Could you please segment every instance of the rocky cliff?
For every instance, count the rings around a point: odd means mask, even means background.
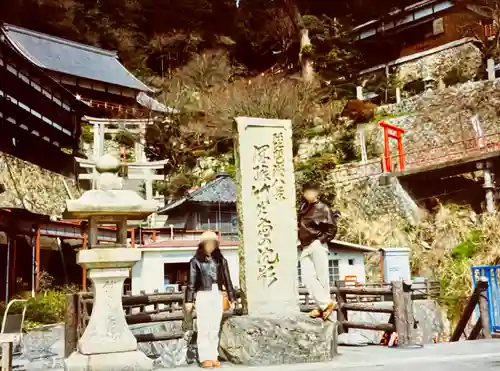
[[[79,197],[81,193],[76,183],[75,179],[70,179],[4,153],[0,153],[0,183],[4,185],[6,191],[0,194],[0,206],[4,207],[23,208],[31,212],[51,216],[60,216],[66,205],[66,200]]]

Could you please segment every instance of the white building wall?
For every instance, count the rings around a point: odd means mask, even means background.
[[[142,258],[132,269],[132,295],[139,295],[142,290],[148,293],[152,293],[156,290],[161,293],[165,292],[164,281],[164,263],[188,263],[195,253],[195,248],[143,248],[142,251]],[[221,250],[228,262],[231,278],[235,287],[239,287],[239,264],[237,247],[223,248]]]
[[[158,290],[159,293],[164,292],[164,269],[162,261],[162,251],[143,251],[141,260],[132,267],[132,278],[131,287],[132,295],[139,295],[142,290],[149,294]]]
[[[364,259],[364,255],[362,252],[346,250],[342,250],[330,249],[329,259],[335,259],[339,260],[339,270],[340,280],[344,280],[346,276],[356,276],[357,279],[356,282],[364,284],[366,281],[366,277]],[[349,260],[353,260],[353,265],[349,265]]]
[[[142,259],[132,269],[132,295],[139,295],[142,289],[147,293],[153,293],[156,289],[159,292],[165,292],[164,283],[164,263],[188,263],[195,253],[195,248],[146,248],[142,249]],[[357,282],[362,284],[366,282],[366,278],[364,260],[364,253],[350,250],[334,249],[330,249],[329,259],[335,259],[339,261],[339,279],[344,280],[346,276],[356,276]],[[228,262],[231,278],[235,287],[240,287],[239,278],[239,268],[238,247],[223,247],[222,251]],[[351,259],[353,260],[353,265],[348,264]]]

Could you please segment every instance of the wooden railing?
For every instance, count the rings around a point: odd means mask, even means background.
[[[467,340],[477,340],[482,331],[483,338],[488,339],[492,338],[490,327],[488,305],[488,281],[485,277],[481,277],[473,293],[470,298],[466,307],[450,339],[450,342],[454,342],[459,341],[463,334]],[[479,307],[479,318],[469,334],[465,334],[465,329],[471,318],[476,307],[477,304]]]
[[[339,332],[346,332],[351,328],[370,330],[394,332],[398,334],[398,345],[410,345],[413,322],[412,293],[411,285],[400,282],[394,282],[383,287],[364,287],[346,286],[342,281],[335,286],[331,288],[332,297],[338,302],[337,317],[339,324]],[[122,297],[122,302],[126,320],[129,325],[173,321],[183,321],[185,317],[182,308],[184,296],[182,292],[174,293],[157,293],[134,296],[126,295]],[[68,294],[65,323],[65,352],[68,357],[76,348],[77,341],[83,333],[88,323],[92,309],[93,301],[92,294],[88,293]],[[392,314],[393,323],[365,323],[349,321],[348,311],[384,313]],[[135,335],[138,342],[162,341],[183,338],[184,332],[173,333],[159,332]],[[376,307],[372,302],[363,302],[362,297],[385,297],[393,302],[393,308]],[[299,289],[299,295],[304,297],[304,301],[300,303],[301,312],[307,312],[314,308],[306,289]],[[225,316],[243,314],[241,306],[237,306],[233,313]],[[349,297],[361,298],[360,302],[350,301]]]

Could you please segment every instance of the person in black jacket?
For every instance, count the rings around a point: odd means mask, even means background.
[[[195,256],[191,258],[187,286],[185,292],[185,312],[192,313],[194,303],[196,307],[198,332],[197,337],[198,357],[202,368],[219,368],[218,354],[219,334],[223,311],[223,291],[227,292],[227,297],[234,308],[235,296],[227,261],[223,256],[219,248],[218,236],[214,232],[208,231],[203,233]]]
[[[301,249],[300,262],[302,278],[308,291],[315,301],[317,308],[310,312],[310,316],[314,318],[320,317],[324,320],[328,319],[335,308],[337,304],[331,299],[330,290],[328,259],[328,247],[327,243],[335,237],[336,231],[336,220],[341,216],[338,211],[332,212],[328,206],[319,200],[319,186],[312,183],[308,183],[303,186],[303,194],[304,200],[300,208],[298,220],[298,231]]]

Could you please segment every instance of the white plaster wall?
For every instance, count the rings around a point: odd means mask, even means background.
[[[162,251],[143,251],[141,260],[132,268],[132,278],[131,287],[132,295],[139,295],[142,290],[149,294],[154,292],[156,289],[159,292],[164,292],[164,270],[162,260]]]
[[[142,249],[142,259],[132,269],[132,295],[139,295],[142,289],[147,293],[151,293],[155,291],[164,292],[164,263],[187,263],[193,257],[195,249],[167,248],[153,248],[151,249]],[[343,280],[345,276],[356,275],[358,283],[365,283],[366,279],[364,260],[364,253],[345,250],[330,250],[329,259],[335,259],[339,260],[339,269],[340,279]],[[239,278],[239,269],[238,247],[230,247],[221,249],[228,262],[231,278],[235,287],[240,287]],[[349,259],[354,259],[354,266],[349,266]]]
[[[232,249],[230,250],[224,250],[223,253],[228,262],[228,264],[230,272],[231,279],[233,283],[233,286],[238,288],[240,287],[239,278],[239,272],[240,270],[239,265],[238,250],[236,249]]]
[[[335,259],[339,260],[339,268],[340,280],[344,280],[344,277],[354,275],[357,277],[357,282],[361,283],[365,283],[366,279],[365,267],[364,262],[364,254],[361,252],[352,251],[336,250],[330,250],[329,259]],[[354,265],[349,265],[349,259],[354,259]]]
[[[195,253],[195,249],[165,248],[152,248],[150,249],[142,249],[142,258],[132,269],[132,295],[139,295],[142,290],[148,293],[153,293],[156,289],[159,292],[165,292],[164,283],[164,263],[188,263]],[[239,287],[239,264],[237,247],[221,248],[228,262],[231,278],[235,287]]]

